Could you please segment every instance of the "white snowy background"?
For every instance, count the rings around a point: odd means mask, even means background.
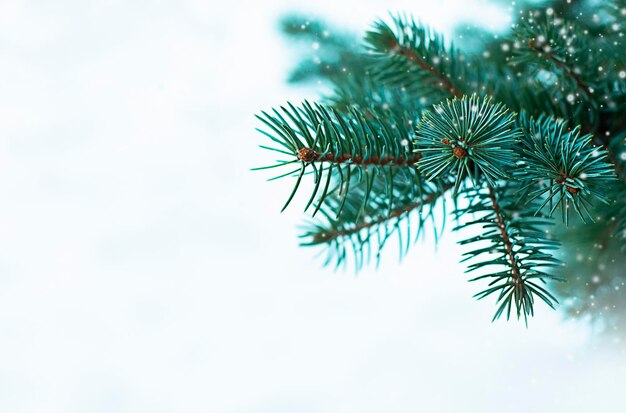
[[[470,298],[479,286],[467,284],[454,235],[445,236],[436,253],[432,240],[416,246],[402,264],[388,253],[379,271],[369,269],[358,275],[321,269],[311,250],[296,247],[303,198],[284,214],[278,212],[290,187],[289,181],[266,183],[268,175],[248,171],[274,158],[255,146],[264,142],[252,114],[288,100],[317,97],[313,89],[286,88],[284,81],[298,54],[277,32],[277,18],[288,11],[310,12],[343,27],[364,31],[370,21],[391,11],[411,11],[440,30],[448,30],[461,18],[474,16],[476,24],[506,27],[506,11],[474,1],[260,1],[140,0],[44,1],[0,0],[0,412],[253,412],[257,413],[432,412],[624,412],[625,354],[617,335],[608,341],[584,325],[541,307],[527,330],[518,322],[490,322],[494,304]]]

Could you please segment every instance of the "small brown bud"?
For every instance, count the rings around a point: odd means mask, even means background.
[[[449,145],[450,143],[450,139],[448,138],[443,138],[442,140],[441,138],[441,143],[443,143],[445,145]]]
[[[570,193],[572,194],[576,194],[580,191],[579,190],[578,188],[574,188],[572,187],[566,186],[566,190]]]
[[[466,157],[468,153],[466,149],[460,146],[456,145],[453,150],[453,155],[459,159],[462,159]]]
[[[316,151],[310,148],[303,148],[298,151],[297,158],[303,162],[305,162],[309,163],[314,161],[318,159],[319,155],[320,154]]]

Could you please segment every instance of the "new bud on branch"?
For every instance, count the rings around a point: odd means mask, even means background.
[[[518,144],[521,133],[515,126],[514,114],[510,112],[501,103],[493,103],[491,98],[474,95],[455,98],[434,106],[431,110],[425,111],[421,120],[417,126],[415,138],[415,151],[424,155],[417,166],[431,179],[444,175],[454,175],[456,182],[455,193],[466,176],[476,180],[484,178],[490,185],[494,185],[497,180],[508,176],[506,171],[515,166],[516,154],[512,147]]]

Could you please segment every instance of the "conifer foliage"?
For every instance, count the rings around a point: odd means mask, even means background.
[[[333,36],[320,24],[293,19],[284,21],[286,33],[315,41],[322,54],[303,62],[293,79],[326,79],[335,91],[320,103],[287,104],[258,115],[260,131],[268,141],[261,146],[284,159],[260,168],[278,171],[273,178],[293,179],[293,190],[287,195],[283,211],[306,185],[305,212],[311,213],[302,235],[302,245],[322,247],[328,265],[343,266],[352,261],[357,270],[373,259],[378,264],[381,252],[390,240],[396,240],[402,257],[428,226],[438,238],[444,223],[434,217],[449,214],[466,238],[461,243],[467,250],[461,259],[482,287],[476,298],[495,297],[495,319],[504,316],[527,320],[539,300],[553,308],[557,303],[554,281],[580,280],[581,274],[568,274],[560,260],[572,248],[567,238],[580,232],[599,233],[606,244],[626,246],[626,58],[621,27],[626,28],[626,5],[614,0],[596,14],[588,16],[582,12],[590,7],[585,2],[551,1],[540,7],[520,7],[510,33],[467,48],[454,46],[412,17],[399,16],[375,22],[359,44],[346,37]]]

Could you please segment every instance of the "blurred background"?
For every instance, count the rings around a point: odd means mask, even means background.
[[[475,287],[467,283],[455,234],[446,234],[437,246],[428,235],[400,264],[392,250],[386,253],[379,271],[370,266],[358,274],[322,268],[312,251],[296,246],[304,198],[283,214],[278,214],[292,183],[288,181],[264,182],[268,175],[248,170],[274,160],[256,145],[265,143],[253,114],[288,101],[315,100],[325,93],[325,85],[296,72],[301,62],[314,55],[321,45],[284,34],[290,16],[323,21],[357,38],[376,19],[394,12],[409,12],[450,36],[460,36],[459,28],[479,24],[484,30],[503,31],[510,25],[510,3],[480,1],[319,1],[312,3],[281,1],[40,1],[0,1],[0,395],[0,412],[415,412],[544,412],[623,411],[626,350],[619,326],[540,307],[527,329],[519,322],[490,322],[494,303],[474,300]]]

